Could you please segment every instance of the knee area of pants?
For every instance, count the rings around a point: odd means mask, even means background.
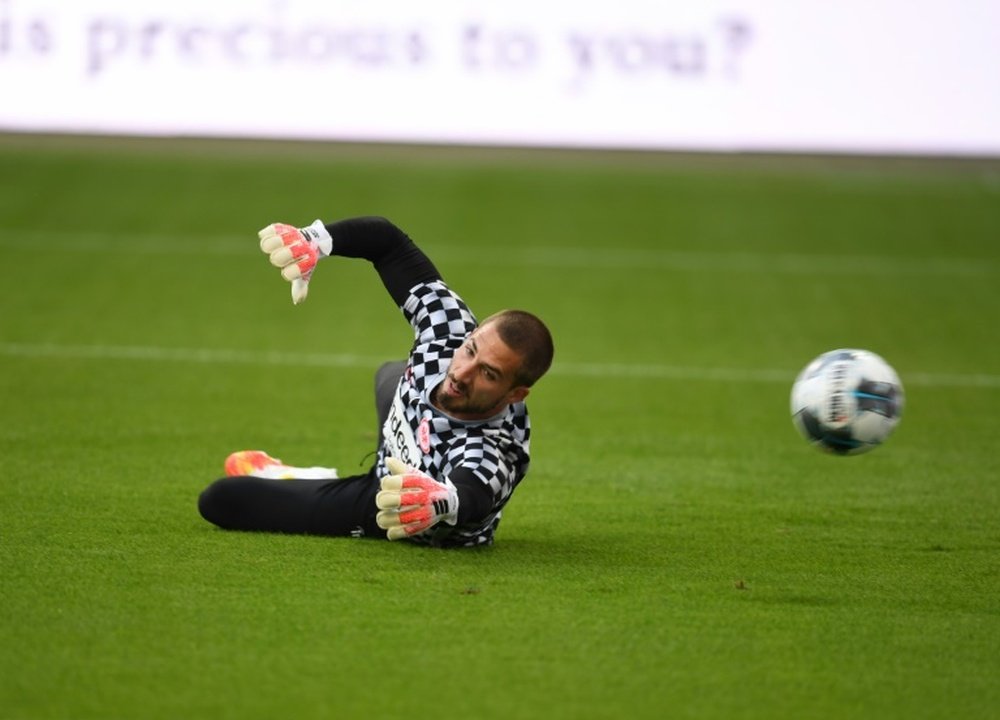
[[[231,478],[223,478],[213,483],[200,494],[198,502],[199,511],[204,519],[217,524],[221,517],[225,515],[229,503],[231,483],[227,482]]]

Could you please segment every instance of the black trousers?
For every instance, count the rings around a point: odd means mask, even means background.
[[[321,535],[385,538],[385,532],[375,523],[375,496],[379,489],[379,483],[373,468],[365,474],[330,480],[313,480],[301,479],[275,480],[246,476],[227,477],[215,481],[200,494],[198,506],[203,518],[223,529]],[[405,368],[405,360],[382,364],[375,376],[375,400],[378,429],[379,447],[382,441],[382,427],[387,417],[395,388]]]

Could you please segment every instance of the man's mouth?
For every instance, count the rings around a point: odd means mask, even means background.
[[[458,384],[457,384],[449,377],[447,377],[445,387],[446,393],[455,397],[460,397],[464,396],[464,388]]]

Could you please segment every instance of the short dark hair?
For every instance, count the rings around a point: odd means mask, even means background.
[[[549,370],[554,354],[554,346],[551,334],[546,326],[537,316],[525,311],[507,309],[494,314],[483,320],[480,327],[490,324],[494,324],[501,340],[510,348],[521,356],[522,362],[515,375],[514,381],[516,386],[531,386]]]

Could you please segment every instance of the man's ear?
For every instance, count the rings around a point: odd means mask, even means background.
[[[511,404],[517,403],[523,401],[528,395],[530,391],[530,388],[526,386],[519,386],[512,389],[508,395],[508,402]]]

